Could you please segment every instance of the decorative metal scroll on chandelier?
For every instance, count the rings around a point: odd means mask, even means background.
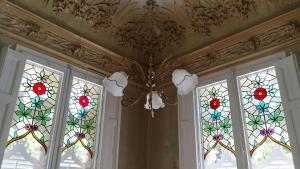
[[[145,14],[146,19],[142,22],[135,22],[138,23],[142,23],[146,31],[148,36],[145,40],[150,39],[150,41],[145,49],[149,61],[147,74],[144,72],[140,65],[138,65],[140,69],[143,73],[146,78],[145,83],[144,90],[139,97],[134,100],[129,104],[124,105],[127,106],[131,106],[137,103],[145,96],[147,101],[143,107],[151,112],[152,117],[154,117],[154,110],[160,109],[165,107],[165,104],[170,104],[164,96],[164,92],[159,83],[159,76],[158,72],[162,66],[163,66],[167,63],[168,59],[165,59],[159,66],[155,67],[153,63],[154,57],[158,52],[155,50],[159,50],[162,48],[157,47],[155,42],[161,41],[162,33],[159,29],[163,24],[155,19],[158,12],[158,6],[155,0],[147,0],[145,8],[147,12]],[[170,72],[172,72],[172,80],[173,84],[177,87],[177,93],[180,95],[185,95],[192,91],[198,83],[198,78],[195,74],[191,74],[183,69],[173,69],[173,66],[170,66]],[[128,82],[128,77],[125,72],[114,72],[110,77],[103,79],[103,84],[108,92],[109,92],[115,96],[123,96],[123,89],[127,86]],[[180,27],[173,23],[175,29],[176,29],[175,33],[181,34]],[[134,33],[134,31],[130,31],[130,33]],[[147,22],[147,24],[144,23]]]
[[[140,97],[139,97],[130,104],[124,106],[131,106],[137,103],[141,100],[143,95],[147,92],[146,98],[146,102],[144,108],[149,110],[151,112],[151,116],[154,117],[154,110],[160,109],[165,107],[165,103],[170,104],[177,104],[175,103],[168,103],[163,96],[163,91],[156,82],[157,82],[158,76],[156,76],[158,70],[153,68],[153,65],[150,61],[147,77],[147,81],[144,87],[144,91],[142,92]],[[183,69],[175,69],[172,74],[172,80],[173,84],[177,87],[177,91],[178,95],[185,95],[191,92],[195,87],[198,83],[198,78],[195,74],[191,74]],[[110,92],[112,95],[120,97],[123,96],[123,91],[126,87],[128,83],[128,75],[124,72],[115,72],[110,77],[103,79],[103,84],[108,92]],[[150,55],[150,60],[152,60],[152,58]]]

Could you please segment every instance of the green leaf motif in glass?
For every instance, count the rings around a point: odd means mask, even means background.
[[[80,146],[88,151],[92,158],[95,139],[96,118],[98,112],[101,107],[99,104],[102,98],[102,87],[93,83],[74,77],[73,79],[70,99],[69,106],[67,123],[65,133],[64,139],[63,152],[68,151],[73,151],[77,150]],[[69,148],[73,147],[73,149]]]
[[[54,113],[57,95],[57,92],[60,86],[60,80],[62,73],[36,63],[30,61],[26,61],[18,96],[16,107],[8,137],[7,146],[14,142],[18,141],[21,139],[25,140],[30,139],[36,140],[40,144],[44,147],[46,153],[48,147],[50,136],[51,129],[52,125],[52,118]],[[30,142],[31,145],[36,143]]]
[[[232,129],[230,109],[230,105],[228,92],[227,81],[221,81],[216,83],[208,85],[203,87],[199,87],[197,90],[197,94],[199,98],[200,106],[199,105],[200,110],[199,111],[201,115],[202,123],[202,135],[203,139],[204,157],[206,157],[211,151],[213,149],[217,147],[221,147],[227,150],[232,153],[235,153],[234,146],[234,142]]]
[[[245,114],[247,125],[246,124],[247,130],[248,138],[250,146],[250,153],[251,155],[261,146],[269,139],[281,146],[285,147],[289,150],[291,149],[286,126],[286,123],[283,110],[277,77],[274,67],[271,67],[266,69],[244,75],[238,78],[240,86],[240,93],[242,100],[242,107]]]

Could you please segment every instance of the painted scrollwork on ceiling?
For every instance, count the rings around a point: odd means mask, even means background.
[[[69,13],[75,16],[77,19],[84,20],[92,27],[96,30],[109,27],[112,26],[112,17],[115,13],[117,10],[119,3],[120,5],[120,0],[102,0],[98,1],[78,0],[54,0],[53,2],[52,9],[55,14],[59,16],[63,13]],[[45,1],[49,2],[49,0]]]
[[[140,1],[134,0],[52,0],[52,11],[59,16],[65,13],[70,14],[80,20],[84,21],[96,31],[107,31],[107,27],[117,42],[121,47],[129,47],[137,51],[139,55],[160,55],[164,49],[179,46],[188,38],[190,32],[198,33],[204,36],[209,36],[214,27],[221,27],[228,19],[235,18],[247,17],[250,12],[256,9],[260,0],[183,0],[179,1],[173,0],[168,0],[164,1],[158,0],[144,0]],[[285,3],[290,3],[295,0],[276,0]],[[181,16],[177,15],[179,10]],[[50,4],[48,0],[43,0]],[[266,0],[266,2],[271,2],[271,0]]]
[[[90,70],[105,74],[121,70],[126,72],[129,76],[131,81],[139,83],[145,80],[145,74],[147,67],[138,61],[117,54],[107,49],[96,43],[77,35],[26,10],[11,2],[6,1],[0,11],[0,34],[17,42],[21,42],[25,44],[31,45],[40,50],[45,50],[51,54]],[[190,31],[196,31],[189,25],[191,17],[183,17],[178,11],[185,12],[189,15],[195,4],[187,1],[182,1],[185,8],[175,8],[175,6],[182,6],[182,4],[177,4],[159,0],[140,0],[139,2],[132,0],[128,3],[130,7],[126,6],[125,0],[121,0],[119,6],[116,1],[112,5],[117,8],[115,13],[110,15],[113,22],[109,27],[113,34],[112,38],[117,39],[119,43],[124,49],[134,48],[152,55],[157,55],[161,51],[170,46],[180,46],[185,39],[190,37]],[[171,69],[178,68],[185,68],[191,72],[196,73],[205,71],[210,68],[239,59],[241,58],[281,44],[298,42],[299,34],[299,8],[290,11],[284,14],[284,18],[288,18],[283,22],[278,22],[278,17],[275,17],[273,23],[278,26],[270,27],[269,21],[254,35],[244,35],[238,39],[234,38],[229,44],[223,44],[222,41],[214,43],[211,48],[202,48],[187,55],[180,57],[169,57],[161,62],[155,64],[161,78],[159,79],[162,83],[170,81]],[[248,10],[238,10],[238,6],[245,5],[244,1],[250,2],[250,0],[243,0],[244,2],[231,9],[232,13],[229,17],[238,17],[245,16],[259,5],[258,0],[252,0],[253,3],[251,7],[243,8]],[[48,0],[47,11],[51,11],[57,2],[68,2],[80,8],[77,4],[91,4],[92,1],[97,2],[101,0]],[[199,32],[199,38],[206,36],[210,38],[209,31]],[[296,0],[276,0],[276,2],[287,3],[293,2]],[[68,7],[64,4],[62,9],[73,9],[68,13],[72,15],[74,8]],[[210,18],[216,14],[201,14]],[[219,20],[221,24],[226,21],[227,17]],[[201,0],[201,2],[208,2],[214,0]],[[230,8],[220,6],[223,10]],[[212,23],[210,27],[218,26]],[[244,15],[238,15],[239,11]],[[142,59],[146,60],[148,55]],[[156,66],[161,63],[163,66]],[[280,15],[280,21],[283,15]],[[40,4],[44,7],[45,4]],[[229,2],[230,0],[223,1]]]
[[[115,33],[115,36],[121,46],[130,47],[142,51],[142,54],[155,56],[159,54],[162,50],[169,46],[178,46],[185,38],[186,28],[178,23],[177,22],[170,13],[170,12],[165,9],[161,7],[153,0],[148,0],[145,5],[141,11],[135,11],[132,15],[137,14],[124,24],[118,27]]]
[[[199,1],[186,1],[186,3],[185,4],[188,12],[191,17],[191,26],[194,31],[199,33],[208,35],[211,31],[212,26],[219,26],[223,23],[228,19],[234,17],[247,17],[248,13],[252,10],[255,9],[256,4],[255,0],[222,0],[218,1],[206,0],[201,1],[197,0]]]
[[[136,62],[129,60],[125,58],[120,58],[120,56],[117,60],[115,54],[100,49],[92,45],[78,42],[74,42],[68,38],[73,35],[64,37],[57,32],[47,26],[43,27],[27,18],[23,18],[25,15],[18,16],[18,14],[7,12],[7,9],[3,8],[5,9],[0,10],[0,29],[7,30],[17,36],[12,36],[8,33],[4,33],[0,31],[0,34],[7,37],[18,40],[18,36],[27,38],[34,43],[34,42],[53,50],[58,51],[66,56],[70,56],[73,58],[64,58],[64,61],[74,63],[75,64],[79,62],[83,63],[81,66],[101,74],[114,72],[120,70],[124,71],[129,75],[129,79],[135,82],[139,82],[143,79],[142,75],[139,73],[141,68],[137,67],[138,64]],[[46,51],[51,54],[50,50]],[[100,66],[101,70],[98,70]],[[82,66],[87,65],[89,66]]]

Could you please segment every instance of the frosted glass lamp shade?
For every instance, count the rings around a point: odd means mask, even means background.
[[[197,75],[193,74],[191,74],[187,71],[183,69],[176,69],[172,74],[172,80],[173,84],[177,87],[177,93],[180,95],[185,95],[189,93],[195,88],[198,83],[198,79]]]
[[[152,91],[152,108],[155,109],[164,108],[165,106],[165,105],[162,100],[162,99],[158,93],[157,91]],[[149,92],[146,97],[147,98],[146,103],[144,106],[145,108],[149,110],[151,109],[150,106],[149,102],[150,94]]]
[[[126,73],[124,72],[114,72],[110,77],[106,78],[103,80],[103,84],[106,90],[114,96],[115,96],[119,97],[124,95],[123,92],[123,91],[126,87],[128,83],[128,77]]]

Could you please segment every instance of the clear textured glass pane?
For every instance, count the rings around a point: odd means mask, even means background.
[[[48,148],[53,117],[56,108],[55,105],[59,90],[62,73],[56,71],[47,67],[40,65],[30,61],[27,61],[25,67],[18,95],[17,102],[10,129],[7,144],[1,169],[15,169],[28,168],[37,169],[44,168],[46,157],[46,153]]]
[[[198,115],[202,125],[199,140],[202,140],[204,161],[204,165],[205,169],[236,169],[236,163],[234,141],[232,127],[229,98],[227,83],[226,81],[220,81],[197,89],[198,105],[199,108]]]
[[[246,122],[246,126],[248,137],[252,165],[254,169],[294,169],[289,138],[281,99],[279,87],[274,67],[270,67],[256,72],[254,72],[238,77],[240,96],[242,102],[242,106]]]
[[[93,156],[94,147],[95,139],[96,117],[100,115],[96,113],[101,109],[102,97],[102,86],[97,85],[93,83],[74,77],[72,84],[68,115],[64,140],[63,150],[61,159],[60,168],[65,169],[77,169],[75,168],[87,169],[91,168],[91,160]]]
[[[222,147],[223,146],[218,145],[213,149],[212,149],[210,153],[206,156],[204,163],[204,168],[207,169],[236,169],[236,159],[234,154],[227,150]]]

